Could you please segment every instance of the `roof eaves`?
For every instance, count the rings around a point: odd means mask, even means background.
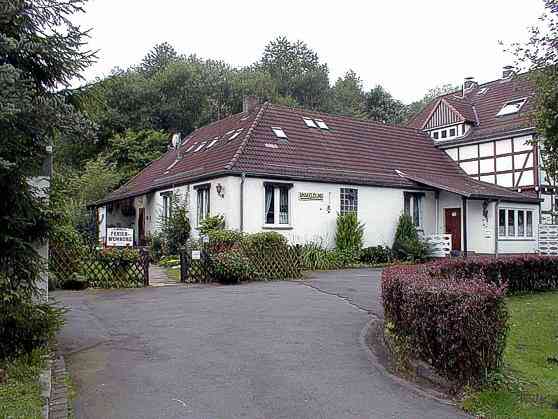
[[[258,112],[246,134],[235,153],[228,164],[224,167],[228,170],[232,170],[240,157],[243,151],[253,132],[257,127],[261,119],[265,113],[269,105],[269,102],[265,102],[260,108]]]

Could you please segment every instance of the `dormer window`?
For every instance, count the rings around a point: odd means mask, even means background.
[[[524,99],[520,99],[509,102],[504,105],[497,114],[497,116],[503,116],[513,114],[519,112],[528,99],[526,98],[522,98]]]
[[[288,139],[287,135],[286,134],[281,127],[271,127],[272,130],[277,138],[282,139]]]

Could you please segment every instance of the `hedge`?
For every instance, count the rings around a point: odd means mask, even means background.
[[[471,278],[480,278],[497,285],[506,284],[509,294],[514,294],[558,289],[558,257],[543,256],[533,254],[529,255],[523,255],[505,256],[496,258],[488,256],[470,257],[463,259],[444,259],[424,265],[432,276],[441,276],[458,280],[467,280]]]
[[[462,280],[445,277],[437,277],[422,266],[398,266],[385,269],[382,275],[382,295],[386,322],[398,336],[404,340],[414,356],[429,362],[439,373],[453,380],[463,384],[479,382],[491,371],[497,368],[501,363],[507,332],[507,312],[504,299],[505,295],[505,285],[498,285],[487,282],[481,278]]]

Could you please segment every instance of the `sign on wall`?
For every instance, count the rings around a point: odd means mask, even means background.
[[[129,246],[133,246],[133,229],[129,228],[123,228],[117,227],[115,228],[107,228],[107,235],[106,244],[107,246],[122,247]]]
[[[299,192],[299,200],[304,201],[323,201],[324,197],[324,193],[310,192]]]

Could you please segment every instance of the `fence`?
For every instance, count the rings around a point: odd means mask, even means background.
[[[269,248],[256,250],[243,247],[235,249],[245,260],[250,266],[253,271],[253,279],[260,280],[273,280],[294,279],[302,277],[303,264],[301,254],[301,250],[299,246],[274,246]],[[180,254],[181,267],[180,272],[181,282],[210,282],[214,280],[216,258],[220,252],[212,251],[208,245],[204,243],[199,250],[193,250],[189,248],[184,249]]]
[[[429,257],[444,257],[448,256],[451,252],[452,247],[451,244],[451,234],[433,234],[425,237],[425,241],[427,242],[429,249]]]
[[[543,255],[558,256],[558,225],[554,224],[539,224],[539,253]]]
[[[71,247],[59,246],[51,242],[49,253],[49,275],[61,285],[68,281],[82,281],[89,287],[108,288],[142,287],[149,285],[149,256],[147,251],[143,249],[125,249],[121,250],[107,249],[100,250],[95,248],[83,247]]]

